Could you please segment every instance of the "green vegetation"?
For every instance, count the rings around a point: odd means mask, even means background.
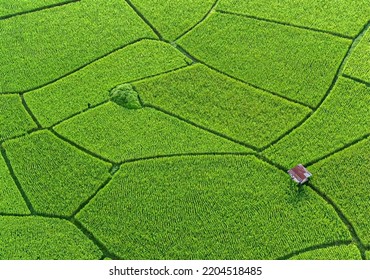
[[[36,260],[38,259],[49,260],[53,259],[58,260],[64,259],[68,260],[75,259],[97,259],[102,256],[102,252],[74,226],[70,222],[58,219],[35,217],[0,217],[0,248],[0,259],[17,260]]]
[[[36,0],[31,1],[27,0],[0,0],[0,18],[4,16],[13,15],[19,13],[41,9],[48,6],[58,4],[73,2],[73,0]]]
[[[112,88],[120,84],[172,70],[187,65],[187,61],[183,55],[174,48],[164,43],[150,40],[144,40],[117,51],[112,54],[97,61],[71,75],[43,88],[25,94],[25,97],[31,109],[37,117],[41,124],[45,126],[49,126],[76,113],[109,99],[109,94]]]
[[[214,3],[214,0],[193,0],[189,1],[177,0],[151,0],[149,6],[147,0],[130,0],[154,26],[155,26],[165,39],[172,41],[192,27],[204,16],[205,16]]]
[[[10,174],[4,159],[0,156],[0,213],[13,214],[29,214],[29,211],[19,191]],[[1,239],[0,242],[1,244]]]
[[[365,86],[350,79],[340,78],[329,96],[318,110],[301,126],[273,146],[266,150],[265,155],[274,161],[283,165],[287,168],[296,164],[308,162],[315,160],[346,145],[370,132],[370,123],[369,108],[364,104],[370,104],[370,88]]]
[[[144,103],[157,106],[205,127],[209,128],[246,143],[259,147],[265,146],[289,129],[306,116],[310,111],[304,107],[248,86],[240,82],[228,78],[202,65],[198,64],[166,75],[136,83],[134,85]]]
[[[111,100],[117,104],[128,109],[138,109],[142,108],[142,106],[140,102],[139,97],[137,93],[130,84],[124,84],[116,86],[110,93],[111,99]]]
[[[120,0],[100,1],[87,0],[66,5],[0,21],[0,54],[1,91],[6,92],[23,91],[37,87],[56,79],[124,45],[144,37],[154,37],[152,32],[131,9],[125,2]]]
[[[81,222],[114,253],[125,259],[271,259],[283,256],[288,252],[327,242],[349,240],[350,235],[335,213],[327,204],[308,188],[304,188],[300,193],[289,187],[289,177],[284,173],[250,156],[200,156],[198,157],[182,157],[142,161],[123,165],[110,183],[77,215],[77,219]]]
[[[222,0],[217,8],[224,10],[283,22],[302,26],[324,30],[354,37],[358,34],[364,25],[369,20],[370,8],[368,0],[353,0],[349,1],[341,0],[337,1],[327,0],[314,1],[310,0],[268,1],[270,0],[250,0],[246,1],[234,0]]]
[[[17,95],[0,95],[0,141],[12,137],[22,134],[36,127],[36,124],[32,120],[23,107],[20,97]]]
[[[5,149],[14,169],[15,173],[34,208],[38,212],[56,215],[71,215],[78,207],[83,202],[91,196],[109,176],[108,172],[110,165],[87,155],[59,139],[47,131],[41,131],[15,140],[7,141],[4,145]]]
[[[3,17],[15,15],[19,13],[31,11],[41,9],[45,7],[52,6],[58,4],[65,4],[71,2],[73,2],[73,0],[43,0],[31,1],[31,2],[27,0],[1,0],[0,3],[0,17]]]
[[[117,162],[130,159],[172,154],[187,153],[222,152],[248,152],[248,149],[203,131],[188,124],[168,116],[153,109],[147,108],[140,110],[133,111],[122,108],[112,103],[108,103],[69,120],[56,127],[56,131],[69,139],[90,150],[98,154]]]
[[[0,259],[324,259],[370,259],[369,187],[370,183],[370,6],[367,0],[285,0],[188,0],[0,0]],[[304,164],[313,175],[308,184],[298,187],[286,171],[299,163]]]
[[[346,245],[336,246],[320,249],[318,249],[300,254],[295,256],[289,259],[296,260],[361,260],[361,256],[359,251],[355,245],[351,244],[352,245]]]
[[[368,29],[368,30],[357,46],[351,55],[347,64],[345,68],[345,73],[351,76],[356,77],[370,83],[370,68],[368,64],[370,57],[370,23]]]
[[[369,234],[370,226],[370,222],[368,216],[369,208],[368,189],[370,185],[370,179],[369,175],[370,165],[370,138],[361,142],[318,163],[310,167],[310,170],[314,175],[312,179],[312,183],[323,192],[331,198],[342,211],[347,218],[351,221],[359,237],[366,245],[370,245],[370,238]]]
[[[331,84],[337,70],[350,44],[350,40],[340,38],[325,34],[253,19],[237,16],[215,13],[207,21],[179,40],[179,44],[197,58],[226,73],[250,83],[311,106],[317,106]]]

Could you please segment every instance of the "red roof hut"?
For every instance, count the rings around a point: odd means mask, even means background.
[[[312,174],[301,164],[300,164],[295,167],[289,170],[288,171],[289,174],[294,181],[300,184],[302,184],[308,181],[308,178],[312,176]]]

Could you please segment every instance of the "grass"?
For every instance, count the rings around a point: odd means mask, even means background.
[[[333,199],[333,200],[340,208],[352,223],[359,237],[366,245],[370,245],[370,238],[368,233],[370,229],[370,225],[368,217],[369,203],[367,191],[370,184],[370,180],[368,176],[370,165],[370,140],[366,139],[351,147],[311,166],[310,169],[314,175],[312,182],[317,187],[323,192]]]
[[[36,124],[34,123],[32,119],[27,113],[22,104],[21,98],[17,95],[0,95],[0,141],[22,134],[32,129],[36,128]]]
[[[370,8],[366,0],[338,1],[325,0],[319,1],[301,0],[279,1],[257,0],[248,1],[228,0],[224,0],[219,4],[219,9],[248,15],[282,22],[289,24],[302,26],[308,28],[312,28],[341,34],[345,36],[355,37],[360,31],[365,23],[369,18]]]
[[[90,150],[113,161],[118,162],[126,160],[172,154],[189,153],[208,153],[217,152],[221,153],[230,152],[250,152],[250,150],[197,128],[150,108],[135,110],[131,110],[118,106],[113,103],[108,103],[78,116],[59,125],[55,128],[57,132],[69,139]]]
[[[307,187],[298,194],[296,189],[288,188],[290,182],[286,174],[252,157],[232,156],[203,156],[201,157],[185,157],[151,160],[123,165],[110,183],[77,215],[77,219],[84,225],[113,252],[123,259],[184,259],[272,259],[286,254],[286,250],[297,250],[322,243],[349,239],[348,233],[331,208]]]
[[[118,0],[98,2],[88,0],[28,14],[22,16],[0,21],[0,35],[2,42],[0,46],[0,65],[2,92],[15,92],[33,89],[67,74],[124,45],[144,37],[155,37],[152,32],[136,15],[129,6]],[[99,13],[95,12],[99,6]]]
[[[25,94],[25,98],[31,109],[37,117],[41,124],[45,126],[50,126],[70,116],[107,100],[110,98],[110,91],[115,87],[123,83],[155,75],[181,67],[186,66],[188,60],[178,51],[165,43],[149,40],[144,40],[123,48],[83,68],[79,71],[43,88]]]
[[[0,179],[1,177],[0,184],[0,213],[13,214],[30,214],[26,204],[23,199],[15,183],[12,178],[8,168],[3,158],[0,156]]]
[[[353,260],[360,260],[361,256],[356,246],[352,244],[350,245],[343,245],[314,250],[297,255],[289,259],[294,260],[336,260],[340,259]]]
[[[86,200],[92,195],[109,176],[108,172],[110,165],[87,155],[56,137],[51,133],[47,131],[41,131],[18,139],[6,142],[4,147],[13,167],[14,171],[36,212],[54,215],[69,216]]]
[[[369,69],[370,7],[365,0],[308,1],[224,0],[152,0],[62,0],[0,1],[0,259],[317,259],[368,259],[370,250],[369,198],[370,74]],[[313,175],[307,184],[298,188],[286,171],[299,163],[304,164]]]
[[[370,32],[368,27],[367,31],[353,52],[346,66],[345,70],[345,74],[358,78],[370,83],[370,70],[368,66],[368,62],[370,58]]]
[[[1,0],[0,3],[0,18],[3,17],[11,16],[27,12],[34,11],[40,9],[46,8],[46,7],[60,4],[64,4],[69,3],[74,1],[72,0],[39,0],[35,1],[21,0]]]
[[[197,58],[218,69],[232,76],[288,98],[313,107],[317,106],[329,88],[340,64],[350,44],[349,40],[325,34],[283,25],[251,19],[246,17],[213,13],[205,23],[198,26],[190,33],[181,38],[178,43]]]
[[[304,107],[256,89],[222,75],[200,64],[155,78],[134,83],[135,87],[144,103],[157,106],[167,111],[200,125],[222,133],[232,138],[256,147],[261,147],[268,144],[293,126],[308,114],[310,110]]]
[[[143,15],[146,18],[154,25],[162,36],[171,42],[184,33],[198,22],[200,18],[207,14],[207,13],[214,3],[214,0],[193,0],[189,1],[175,0],[152,0],[148,6],[148,0],[131,0],[131,1]]]
[[[370,122],[369,109],[363,104],[370,104],[370,89],[366,86],[346,78],[340,78],[329,96],[323,104],[315,113],[312,117],[307,120],[304,124],[281,140],[266,150],[264,154],[275,162],[279,163],[287,168],[296,164],[314,161],[345,146],[369,133]]]
[[[0,259],[15,260],[31,260],[46,259],[51,260],[92,259],[97,259],[102,256],[102,252],[95,246],[93,242],[89,240],[68,221],[53,218],[33,217],[0,217],[0,244],[1,248],[0,255]]]

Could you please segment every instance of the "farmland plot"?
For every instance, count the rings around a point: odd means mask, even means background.
[[[148,0],[130,0],[158,30],[162,34],[165,39],[172,41],[183,34],[198,22],[211,8],[214,3],[214,0],[193,0],[189,1],[177,0],[152,0],[148,6]]]
[[[361,79],[370,84],[370,68],[368,62],[370,59],[370,33],[369,28],[361,39],[352,54],[345,69],[345,74],[352,76],[356,78]],[[370,27],[370,21],[368,25]]]
[[[0,141],[22,134],[36,127],[36,126],[31,117],[27,113],[23,107],[21,99],[18,95],[0,95]]]
[[[361,256],[356,246],[352,244],[353,245],[343,245],[314,250],[300,254],[297,255],[289,259],[296,260],[311,260],[313,259],[318,260],[336,260],[340,259],[355,260],[360,260]]]
[[[237,0],[223,0],[218,7],[221,10],[262,18],[268,20],[273,20],[285,23],[336,33],[346,36],[355,37],[363,27],[365,23],[369,20],[370,8],[369,4],[367,0],[338,1],[326,0],[317,1],[307,0],[274,1],[264,0],[241,1]]]
[[[20,193],[15,183],[12,179],[11,175],[5,162],[3,158],[4,157],[0,157],[0,179],[1,177],[0,184],[0,213],[13,214],[29,214],[29,210]]]
[[[73,225],[67,221],[54,218],[32,217],[0,217],[0,244],[1,248],[0,255],[0,259],[19,260],[54,259],[59,260],[64,259],[68,260],[73,259],[97,259],[101,257],[102,253],[91,240],[87,238]]]
[[[367,175],[370,167],[370,140],[366,139],[355,145],[326,159],[311,166],[310,170],[317,175],[313,177],[312,183],[332,199],[340,208],[352,224],[359,237],[366,245],[370,245],[370,238],[369,234],[370,226],[368,215],[370,208],[370,197],[368,193],[368,189],[370,185],[370,180]],[[335,169],[331,168],[335,165]]]
[[[0,45],[0,65],[2,92],[14,92],[30,90],[57,79],[66,74],[74,71],[81,67],[114,50],[141,38],[148,37],[155,37],[151,30],[138,18],[128,5],[119,0],[101,1],[95,4],[83,1],[42,11],[0,21],[0,37],[2,41]],[[96,5],[100,5],[99,14],[95,14]]]
[[[185,153],[236,152],[249,152],[249,149],[224,139],[219,138],[212,134],[170,117],[150,108],[135,110],[130,110],[119,106],[113,103],[108,103],[63,123],[55,128],[57,132],[84,147],[115,162],[120,162],[125,160],[162,155]]]
[[[161,42],[147,40],[143,40],[115,52],[85,67],[79,71],[43,88],[25,94],[25,98],[30,107],[41,123],[45,126],[49,126],[85,109],[105,101],[109,99],[110,90],[119,84],[158,74],[188,65],[187,60],[179,51]]]
[[[317,106],[328,89],[343,58],[350,44],[349,40],[308,30],[304,30],[293,27],[238,16],[215,13],[205,22],[197,27],[190,33],[181,38],[178,43],[197,58],[226,73],[249,83],[291,99],[313,107]]]
[[[289,180],[284,173],[252,157],[234,156],[203,156],[201,157],[184,157],[150,160],[125,164],[108,185],[77,215],[77,219],[99,238],[108,248],[120,257],[126,259],[229,259],[267,259],[280,257],[289,252],[322,243],[348,240],[349,234],[332,209],[320,198],[306,187],[298,197],[296,192],[288,188]],[[261,170],[265,176],[260,176]]]
[[[77,207],[98,189],[109,176],[108,172],[110,165],[83,153],[54,136],[53,134],[47,131],[43,131],[4,143],[4,147],[16,174],[36,212],[66,216],[70,216]]]
[[[301,163],[307,163],[316,160],[337,149],[342,148],[347,144],[362,137],[370,132],[370,107],[364,104],[370,104],[370,88],[362,84],[346,78],[340,78],[329,96],[322,105],[303,125],[275,144],[265,151],[265,155],[286,167]]]
[[[154,105],[197,124],[215,130],[240,141],[256,147],[261,147],[268,144],[306,116],[311,111],[303,106],[290,102],[226,77],[202,65],[196,65],[160,77],[142,81],[134,84],[144,104]]]
[[[0,1],[0,259],[370,259],[369,186],[370,89],[369,38],[370,6],[363,0],[283,1],[181,0],[68,0]],[[298,188],[285,171],[302,162],[313,175],[308,184]]]
[[[68,3],[77,1],[75,0],[36,0],[31,1],[27,0],[1,0],[0,3],[0,19],[9,17],[14,16],[18,14],[40,10],[49,7]]]

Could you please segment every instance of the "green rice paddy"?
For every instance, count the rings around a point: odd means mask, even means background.
[[[304,1],[168,0],[54,0],[18,1],[0,0],[0,259],[292,259],[369,259],[370,245],[370,195],[370,7],[366,1]],[[313,174],[308,183],[297,187],[286,171],[301,163]]]

